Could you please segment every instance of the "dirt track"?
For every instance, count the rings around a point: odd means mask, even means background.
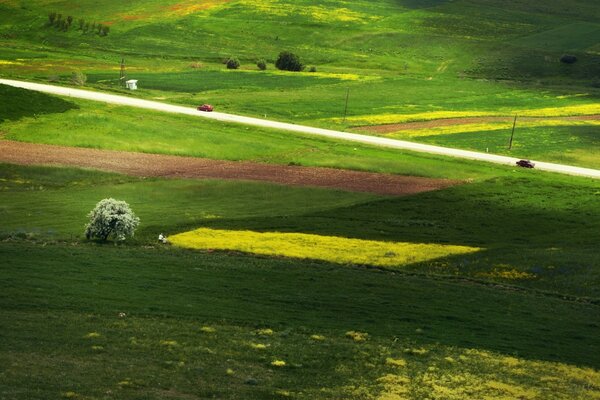
[[[353,171],[336,169],[280,165],[245,162],[224,161],[199,158],[79,148],[26,143],[0,140],[0,162],[27,165],[37,164],[70,166],[92,168],[137,176],[179,178],[208,178],[264,181],[295,186],[311,186],[332,188],[350,191],[366,192],[384,195],[406,195],[435,190],[458,184],[460,182],[455,181]]]
[[[461,118],[448,118],[425,121],[409,122],[405,123],[377,125],[356,127],[353,129],[357,131],[380,133],[389,133],[407,130],[433,128],[447,126],[461,125],[482,123],[495,122],[512,122],[514,117],[465,117]],[[589,115],[586,116],[552,117],[519,117],[517,121],[538,121],[551,119],[570,120],[600,120],[600,115]]]

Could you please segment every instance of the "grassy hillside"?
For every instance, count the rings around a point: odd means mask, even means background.
[[[347,126],[335,119],[343,116],[346,91],[350,88],[349,115],[467,110],[512,112],[517,109],[552,107],[597,103],[599,70],[597,8],[592,0],[579,1],[577,6],[562,7],[564,1],[554,0],[539,6],[516,0],[511,8],[499,1],[471,2],[466,0],[421,2],[388,0],[343,2],[287,1],[144,1],[133,4],[106,2],[99,6],[92,2],[23,2],[14,0],[0,4],[0,60],[0,71],[3,75],[68,81],[70,71],[81,70],[88,74],[90,85],[114,90],[118,80],[120,59],[126,57],[127,77],[140,79],[138,96],[155,97],[187,104],[210,101],[222,110],[328,126]],[[275,72],[273,62],[281,50],[290,50],[299,54],[308,66],[316,64],[318,72],[283,75]],[[47,25],[50,12],[74,16],[75,22],[66,33]],[[103,36],[79,30],[77,20],[81,19],[110,26],[110,34]],[[241,58],[242,70],[227,72],[221,62],[231,56]],[[558,61],[565,52],[580,57],[577,63],[568,66]],[[267,71],[259,72],[255,64],[262,57],[270,63]],[[581,97],[562,97],[577,94]]]
[[[599,181],[372,147],[274,131],[51,96],[0,86],[0,139],[73,146],[310,166],[321,166],[463,180],[463,184],[427,193],[398,197],[241,181],[142,178],[71,168],[0,165],[0,399],[271,399],[458,400],[471,399],[584,400],[600,398],[600,262],[597,240],[600,222]],[[600,114],[600,9],[596,1],[454,0],[142,0],[138,1],[0,0],[0,76],[70,85],[73,71],[86,74],[86,88],[186,105],[213,103],[216,110],[345,130],[367,127],[372,134],[598,168],[598,120],[568,118]],[[142,221],[135,237],[123,243],[87,241],[82,237],[87,213],[105,196],[126,200]],[[279,51],[294,51],[317,72],[281,73],[273,65]],[[400,124],[445,118],[476,118],[459,123],[402,129]],[[157,234],[181,235],[195,251],[157,243]],[[139,79],[140,90],[128,93],[118,82],[122,58],[127,78]],[[495,118],[520,115],[512,151],[505,148],[512,123]],[[67,30],[48,23],[51,12],[74,20]],[[222,61],[232,56],[241,59],[240,70],[227,70]],[[564,53],[578,57],[573,65],[558,61]],[[265,58],[268,70],[259,72],[256,61]],[[98,34],[98,23],[110,28],[107,34]]]
[[[2,243],[0,249],[5,262],[0,270],[4,287],[0,293],[2,349],[0,359],[7,368],[0,378],[0,394],[9,398],[43,399],[48,398],[122,399],[207,398],[257,399],[278,398],[319,399],[425,398],[462,399],[466,398],[585,399],[598,395],[598,324],[598,307],[508,290],[500,290],[466,282],[447,282],[369,270],[339,268],[324,264],[201,253],[132,248],[76,246],[52,245],[43,247],[20,243]],[[69,379],[55,379],[59,374]]]

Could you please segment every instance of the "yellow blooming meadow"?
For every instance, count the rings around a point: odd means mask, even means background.
[[[524,117],[557,117],[568,116],[591,115],[600,114],[600,103],[587,104],[559,107],[552,107],[537,109],[528,109],[497,111],[492,112],[488,111],[437,111],[408,114],[388,113],[352,116],[345,119],[348,123],[356,125],[371,125],[390,124],[419,121],[427,121],[441,119],[472,117],[501,116],[507,116],[516,115]],[[332,118],[331,121],[342,123],[342,118]]]
[[[251,343],[250,345],[253,349],[262,350],[266,349],[267,347],[267,345],[258,343]]]
[[[427,128],[423,128],[406,130],[402,130],[388,134],[385,136],[398,137],[417,137],[443,135],[474,132],[483,132],[499,130],[509,130],[512,126],[512,122],[507,121],[505,122],[496,122],[452,125]],[[520,129],[521,128],[551,127],[560,126],[600,126],[600,121],[596,120],[574,120],[556,119],[552,119],[538,120],[532,121],[522,120],[517,122]]]
[[[274,334],[274,332],[273,330],[269,328],[264,328],[266,329],[262,329],[258,330],[257,334],[263,336],[270,336]]]
[[[200,229],[171,236],[170,240],[172,244],[181,247],[195,249],[207,249],[232,250],[264,255],[290,257],[304,259],[315,259],[344,264],[359,264],[381,266],[396,266],[425,261],[455,255],[467,254],[477,252],[479,248],[463,246],[376,241],[298,233],[284,233],[272,232],[264,233],[248,231],[233,231],[202,228]]]
[[[204,333],[215,333],[216,331],[216,329],[212,327],[206,326],[204,326],[200,328],[200,331]]]
[[[310,336],[310,340],[311,339],[315,341],[323,341],[325,340],[325,336],[316,334],[314,334]]]

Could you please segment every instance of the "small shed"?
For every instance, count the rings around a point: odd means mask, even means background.
[[[126,83],[126,87],[131,90],[136,90],[137,88],[137,84],[138,80],[127,80]]]

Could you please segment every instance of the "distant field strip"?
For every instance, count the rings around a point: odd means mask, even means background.
[[[512,126],[512,122],[499,122],[495,123],[468,124],[460,125],[452,125],[429,128],[412,129],[406,130],[403,129],[391,132],[392,135],[397,132],[404,137],[415,137],[454,134],[460,133],[479,132],[499,130],[510,130]],[[600,120],[574,120],[548,119],[547,120],[525,121],[517,121],[518,128],[556,127],[559,126],[596,126],[600,127]]]
[[[534,109],[527,109],[504,111],[439,111],[408,114],[388,113],[380,114],[352,116],[345,119],[349,124],[364,125],[391,124],[418,121],[429,121],[438,119],[457,118],[480,117],[493,117],[514,115],[532,117],[555,117],[568,116],[591,115],[600,114],[600,103],[594,103],[583,105]],[[342,118],[333,118],[332,121],[338,122],[342,122]]]
[[[344,264],[359,264],[390,267],[399,266],[455,255],[467,254],[477,252],[479,248],[463,246],[376,241],[309,234],[269,232],[265,233],[249,231],[219,230],[202,228],[196,230],[174,235],[169,238],[171,243],[180,247],[203,250],[231,250],[254,254],[273,256],[280,256],[304,259],[313,259]]]

